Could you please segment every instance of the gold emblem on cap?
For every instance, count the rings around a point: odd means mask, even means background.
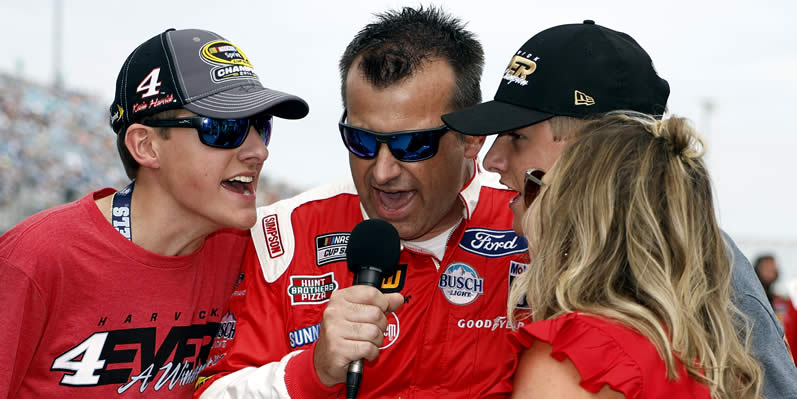
[[[533,61],[526,58],[522,56],[516,55],[511,60],[507,68],[507,73],[521,79],[526,79],[527,76],[531,74],[536,70],[537,64]]]
[[[596,104],[595,103],[594,99],[590,96],[580,91],[576,90],[574,92],[574,99],[575,105],[583,105],[590,106],[594,104]]]
[[[251,68],[252,66],[249,60],[240,48],[227,41],[221,40],[217,40],[206,44],[201,48],[201,53],[204,58],[210,61],[223,64],[240,65],[246,66]]]

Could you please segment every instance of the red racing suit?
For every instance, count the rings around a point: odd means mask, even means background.
[[[512,232],[512,214],[508,204],[515,192],[481,185],[486,175],[478,171],[458,196],[464,205],[464,218],[449,236],[443,259],[412,249],[410,243],[402,242],[399,270],[382,281],[383,292],[402,292],[406,302],[395,312],[388,315],[388,326],[379,356],[374,362],[365,362],[359,397],[422,398],[475,398],[483,395],[511,371],[513,357],[510,345],[506,338],[511,329],[505,317],[510,280],[528,266],[521,261],[528,259],[526,241]],[[313,363],[313,343],[318,337],[322,314],[332,292],[352,285],[353,275],[347,268],[345,251],[350,232],[365,217],[353,183],[317,189],[257,210],[259,221],[252,230],[253,242],[244,261],[244,279],[232,296],[210,355],[211,364],[198,380],[195,397],[208,398],[256,397],[305,398],[345,397],[344,383],[328,388],[317,379]]]

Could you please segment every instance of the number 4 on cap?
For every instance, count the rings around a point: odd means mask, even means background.
[[[152,70],[140,83],[137,87],[136,93],[144,91],[146,92],[140,96],[144,98],[155,95],[159,93],[158,89],[162,82],[158,80],[159,75],[161,68],[159,67]]]

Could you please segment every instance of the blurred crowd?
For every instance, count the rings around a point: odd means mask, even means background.
[[[58,92],[48,87],[25,81],[0,72],[0,234],[25,218],[41,210],[74,200],[102,187],[121,188],[129,182],[117,154],[114,135],[108,124],[108,108],[101,100],[85,94],[67,91]],[[261,178],[258,190],[258,203],[262,205],[293,195],[299,191],[286,184]]]

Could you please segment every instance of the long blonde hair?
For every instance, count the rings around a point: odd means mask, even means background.
[[[510,304],[515,304],[526,294],[533,320],[544,320],[569,312],[577,311],[609,317],[633,328],[651,340],[666,364],[670,380],[678,377],[675,357],[683,364],[689,375],[709,388],[714,398],[760,398],[762,372],[736,334],[749,334],[742,326],[743,317],[730,301],[731,271],[725,244],[715,218],[710,178],[702,159],[703,145],[687,119],[671,118],[660,121],[635,113],[613,113],[585,125],[583,132],[563,153],[552,169],[549,181],[524,217],[524,231],[528,233],[532,263],[526,272],[517,278],[510,295]],[[515,305],[510,305],[508,316],[515,322]]]

